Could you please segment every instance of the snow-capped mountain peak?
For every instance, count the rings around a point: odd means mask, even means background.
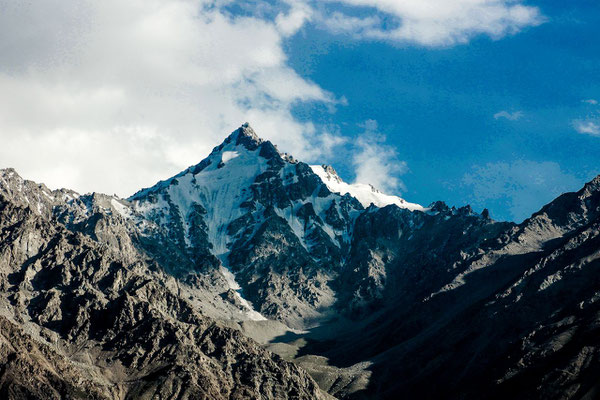
[[[230,135],[231,140],[235,139],[236,144],[248,144],[252,143],[253,146],[257,146],[263,143],[265,141],[258,136],[252,127],[247,122],[243,124],[239,128]]]
[[[363,209],[372,206],[381,207],[393,204],[403,209],[425,211],[420,205],[409,203],[399,197],[383,194],[369,184],[346,184],[331,166],[310,166],[294,159],[291,155],[280,153],[271,142],[260,138],[246,122],[234,131],[201,162],[150,188],[139,191],[129,199],[134,215],[141,216],[143,225],[162,232],[162,236],[189,250],[193,258],[209,255],[216,256],[226,267],[236,249],[245,248],[267,225],[294,241],[316,260],[338,257],[351,240],[354,222]],[[146,232],[151,236],[157,232]]]
[[[349,241],[353,221],[361,209],[372,204],[378,207],[394,204],[401,208],[424,211],[420,205],[409,203],[399,197],[385,194],[367,184],[346,184],[331,166],[311,166],[297,161],[289,155],[280,153],[271,142],[261,139],[246,122],[233,132],[202,161],[165,181],[161,181],[151,188],[142,190],[130,198],[136,212],[169,231],[168,235],[174,235],[190,249],[202,248],[226,262],[229,252],[242,240],[248,240],[265,220],[273,214],[285,220],[289,228],[307,250],[311,248],[315,235],[329,238],[332,246],[340,247]]]
[[[405,200],[397,196],[382,193],[370,184],[359,183],[349,184],[343,181],[332,167],[327,165],[310,165],[313,172],[320,177],[322,181],[326,184],[330,191],[343,195],[349,194],[357,199],[364,207],[368,207],[372,204],[378,207],[383,207],[392,204],[394,204],[401,208],[412,210],[425,211],[425,208],[418,204],[406,202]]]

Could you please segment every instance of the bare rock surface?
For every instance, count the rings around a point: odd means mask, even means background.
[[[267,351],[237,330],[225,327],[202,315],[177,290],[177,285],[155,265],[149,264],[136,254],[122,255],[108,244],[98,243],[82,233],[75,233],[25,207],[14,204],[0,194],[0,284],[2,288],[1,306],[5,315],[1,317],[0,356],[4,360],[0,378],[0,391],[4,398],[232,398],[304,398],[309,399],[322,397],[316,384],[303,370]]]

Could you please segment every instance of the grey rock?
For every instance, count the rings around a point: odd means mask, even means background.
[[[5,360],[0,376],[0,392],[10,399],[33,398],[270,398],[323,398],[312,378],[297,367],[268,352],[238,331],[223,326],[198,312],[163,272],[134,250],[126,255],[114,250],[110,243],[102,243],[81,232],[72,232],[54,220],[39,215],[30,208],[15,204],[2,193],[0,201],[0,281],[2,289],[0,301],[4,316],[0,317],[0,357]]]

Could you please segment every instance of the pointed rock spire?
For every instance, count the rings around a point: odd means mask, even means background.
[[[259,137],[254,130],[247,121],[238,128],[238,129],[231,133],[224,143],[229,143],[233,142],[237,145],[243,145],[249,150],[255,150],[265,141]]]

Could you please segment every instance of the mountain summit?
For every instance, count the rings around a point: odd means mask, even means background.
[[[231,288],[240,286],[261,314],[283,320],[291,326],[303,328],[305,319],[317,317],[317,309],[330,306],[333,301],[333,293],[327,284],[338,271],[342,257],[349,245],[354,220],[364,206],[351,196],[332,192],[308,165],[281,154],[271,142],[260,139],[248,124],[244,124],[230,135],[204,160],[169,179],[137,193],[129,199],[134,214],[150,222],[148,226],[161,232],[165,247],[173,243],[177,248],[185,249],[195,269],[212,257],[231,282]],[[269,290],[264,278],[276,276],[287,287],[295,287],[293,291],[280,291],[276,286]],[[290,276],[288,270],[301,268],[306,279]],[[319,264],[329,262],[329,267],[324,271]],[[282,312],[283,304],[296,304]],[[303,292],[311,293],[309,305]],[[179,262],[174,268],[186,273]],[[241,276],[240,285],[232,279]],[[280,263],[273,263],[272,257],[280,259]],[[273,243],[274,237],[281,237],[279,241]]]

